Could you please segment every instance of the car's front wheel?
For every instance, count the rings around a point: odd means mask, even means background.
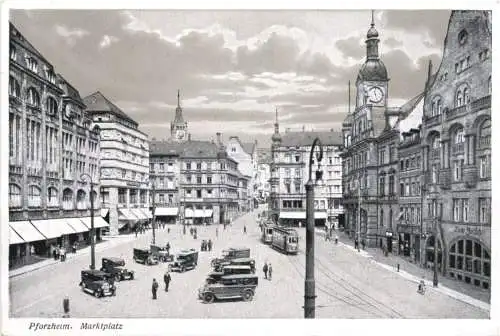
[[[133,280],[134,278],[134,273],[131,273],[130,278],[130,280]]]
[[[207,292],[209,293],[205,293],[203,297],[203,301],[206,303],[210,303],[214,302],[215,298],[214,294]]]
[[[253,299],[253,295],[254,295],[253,291],[249,290],[245,290],[242,295],[243,301],[251,301]]]
[[[182,273],[186,272],[185,271],[185,267],[183,266],[181,266],[180,271]]]
[[[94,295],[96,298],[100,298],[102,295],[100,291],[101,290],[96,290],[95,292],[94,290]]]
[[[115,277],[115,281],[118,282],[122,279],[121,278],[120,274],[116,274]]]

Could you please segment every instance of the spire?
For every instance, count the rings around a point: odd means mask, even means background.
[[[374,19],[374,10],[372,10],[371,13],[372,14],[371,27],[374,27],[375,26]]]
[[[279,130],[278,115],[278,110],[276,106],[275,115],[274,133],[272,137],[273,142],[277,142],[281,141],[281,138],[279,134]]]
[[[178,89],[177,98],[178,102],[177,106],[180,107],[180,89]]]
[[[371,24],[369,29],[367,33],[366,47],[367,49],[367,59],[378,59],[378,44],[379,40],[378,39],[379,35],[378,32],[375,27],[374,16],[374,12],[372,9],[371,14]]]

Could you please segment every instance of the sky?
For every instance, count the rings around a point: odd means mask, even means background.
[[[275,109],[278,109],[280,130],[339,130],[348,108],[348,81],[352,81],[351,102],[355,96],[354,84],[360,66],[364,63],[366,51],[364,41],[371,22],[371,11],[321,10],[259,11],[131,10],[11,10],[10,20],[33,45],[80,93],[82,97],[99,90],[139,124],[141,129],[151,138],[162,139],[169,135],[177,101],[177,89],[181,91],[181,107],[193,139],[215,139],[215,132],[221,132],[225,141],[232,135],[237,135],[244,141],[258,140],[258,147],[269,147],[275,119]],[[450,13],[446,10],[415,11],[411,10],[375,10],[374,17],[380,40],[379,51],[389,73],[389,106],[398,106],[423,91],[429,59],[436,70],[439,64]]]

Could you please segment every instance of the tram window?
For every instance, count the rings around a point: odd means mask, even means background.
[[[458,241],[458,252],[459,254],[463,254],[464,252],[464,242],[465,241],[462,240]]]
[[[483,262],[483,272],[484,276],[490,277],[490,263],[488,262]]]
[[[479,243],[475,242],[474,245],[474,256],[476,257],[480,257],[483,255],[481,254],[482,250],[481,245]]]
[[[466,240],[466,255],[471,256],[472,256],[472,241],[470,240]]]
[[[449,261],[450,260],[449,264],[450,268],[455,268],[455,257],[454,255],[450,255]]]
[[[481,284],[481,283],[478,279],[474,279],[474,285],[479,287]]]

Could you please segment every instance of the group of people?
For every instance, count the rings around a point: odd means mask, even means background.
[[[202,240],[201,245],[201,251],[212,251],[212,241],[210,238],[207,242],[207,240]]]
[[[355,249],[360,250],[360,243],[358,237],[356,237],[354,241],[354,245]],[[362,249],[365,250],[366,244],[365,240],[363,239],[362,238],[361,243]]]
[[[67,251],[64,245],[51,245],[50,248],[50,252],[55,261],[56,260],[65,261],[67,256]],[[77,245],[76,241],[72,246],[72,252],[76,254]]]
[[[272,280],[272,275],[273,271],[271,263],[268,264],[266,261],[263,267],[263,270],[265,279]]]
[[[191,236],[195,239],[197,239],[198,233],[198,229],[195,227],[190,227],[190,232]]]
[[[163,276],[165,288],[165,292],[168,292],[169,288],[169,285],[171,281],[171,276],[168,270],[167,270]],[[152,284],[152,299],[155,300],[157,299],[157,293],[159,286],[158,282],[157,282],[156,278],[154,278]]]

